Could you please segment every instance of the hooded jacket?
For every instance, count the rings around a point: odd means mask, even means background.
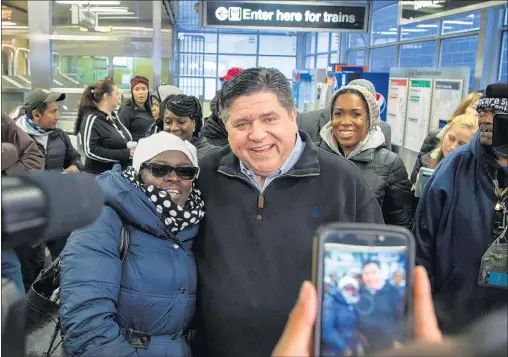
[[[456,333],[478,318],[499,306],[504,306],[508,300],[508,290],[478,286],[478,281],[481,259],[493,240],[493,234],[496,198],[493,183],[489,176],[489,171],[494,174],[499,165],[486,146],[480,144],[478,131],[468,144],[456,149],[442,161],[429,181],[421,197],[417,211],[413,231],[416,241],[416,263],[425,267],[429,274],[437,317],[444,333]]]
[[[368,105],[369,113],[369,129],[366,137],[346,158],[354,163],[362,173],[370,187],[374,192],[383,212],[383,217],[386,224],[398,225],[411,229],[412,223],[412,205],[413,197],[407,171],[401,157],[385,148],[385,138],[379,126],[380,119],[378,106],[373,96],[364,87],[353,85],[343,87],[332,96],[329,107],[330,115],[333,110],[331,106],[342,92],[348,88],[357,90],[365,99]],[[320,131],[321,140],[320,147],[329,152],[339,155],[344,156],[333,134],[332,122],[330,120]]]
[[[182,231],[176,236],[169,234],[149,197],[121,174],[121,167],[117,164],[113,170],[97,177],[97,182],[103,188],[106,204],[99,217],[93,224],[73,232],[61,256],[60,318],[64,349],[69,356],[90,357],[158,357],[191,356],[186,340],[186,335],[195,310],[196,288],[196,267],[191,245],[198,230],[197,226]],[[128,328],[151,335],[151,339],[146,349],[133,347],[125,340]],[[130,233],[130,243],[126,257],[122,263],[119,254],[122,221]]]
[[[132,98],[128,98],[120,108],[118,114],[119,118],[122,123],[132,135],[132,140],[137,142],[139,139],[144,138],[147,130],[154,122],[154,119],[152,115],[151,110],[146,104],[144,108],[140,108],[134,104]]]
[[[33,126],[28,123],[26,115],[22,115],[15,123],[34,140],[39,150],[45,157],[45,170],[49,170],[62,171],[66,169],[71,165],[75,165],[80,171],[83,170],[83,165],[81,161],[81,156],[73,146],[67,133],[61,129],[57,128],[43,132],[36,130]]]
[[[45,161],[43,154],[39,151],[36,143],[11,119],[2,113],[1,132],[2,154],[1,167],[2,175],[13,175],[28,171],[43,170]]]
[[[127,147],[127,142],[131,141],[132,137],[130,133],[121,122],[113,111],[112,116],[112,120],[109,120],[107,114],[95,108],[84,115],[84,119],[81,123],[80,132],[81,140],[86,157],[85,167],[85,171],[94,174],[98,174],[110,170],[115,164],[120,163],[125,168],[130,161],[130,151]]]
[[[205,137],[208,143],[214,146],[223,147],[229,145],[228,138],[228,134],[224,124],[220,118],[218,113],[217,106],[217,95],[210,103],[210,108],[212,113],[209,117],[205,119],[205,122],[201,131],[201,136]]]

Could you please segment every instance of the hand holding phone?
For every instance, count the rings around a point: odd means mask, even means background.
[[[332,224],[319,230],[314,242],[313,278],[317,289],[318,299],[318,313],[315,326],[313,354],[323,356],[361,356],[365,354],[388,349],[408,339],[412,334],[412,322],[407,318],[412,312],[412,281],[411,276],[414,263],[414,253],[413,238],[410,232],[403,228],[379,225],[357,224]]]

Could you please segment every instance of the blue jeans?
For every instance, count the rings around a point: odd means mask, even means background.
[[[11,250],[1,252],[1,276],[15,283],[20,293],[23,295],[25,294],[25,290],[22,278],[21,265],[19,260],[15,252]]]

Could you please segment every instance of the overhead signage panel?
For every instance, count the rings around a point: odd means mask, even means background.
[[[248,1],[202,1],[201,6],[202,27],[227,28],[235,28],[268,29],[294,31],[368,32],[369,14],[369,5],[365,3],[337,3],[282,2],[264,1],[260,2]]]
[[[506,3],[506,0],[498,1],[481,1],[461,0],[430,0],[426,1],[422,0],[413,1],[399,0],[399,25],[404,25],[443,17],[481,9],[494,6],[498,6]]]

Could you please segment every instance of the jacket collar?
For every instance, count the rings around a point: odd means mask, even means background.
[[[310,135],[303,131],[299,131],[300,136],[305,145],[304,149],[298,161],[284,176],[290,176],[299,177],[313,175],[320,175],[320,165],[317,157],[319,148],[311,141]],[[243,177],[239,160],[231,150],[229,146],[223,149],[229,152],[221,159],[219,166],[218,171],[222,172],[227,175],[241,177]]]
[[[488,181],[491,181],[491,177],[488,176],[493,172],[501,167],[497,161],[490,147],[480,144],[480,130],[478,130],[474,136],[473,136],[468,145],[470,150],[477,161],[477,170],[483,174],[476,175],[476,184],[477,188],[481,187],[482,183],[482,177],[486,177]]]

